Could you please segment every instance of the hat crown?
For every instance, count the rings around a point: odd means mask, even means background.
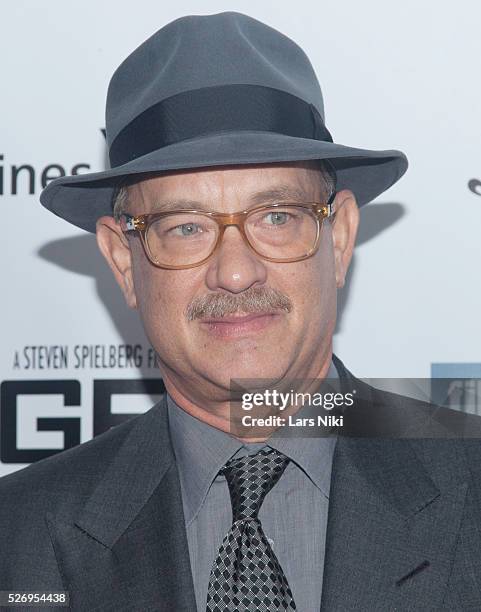
[[[324,110],[321,90],[312,66],[304,51],[288,37],[263,23],[246,15],[235,12],[225,12],[213,15],[182,17],[164,26],[130,54],[116,70],[109,84],[106,113],[107,140],[109,147],[122,129],[148,108],[169,97],[183,92],[214,86],[243,84],[264,86],[287,92],[315,106],[324,120]]]

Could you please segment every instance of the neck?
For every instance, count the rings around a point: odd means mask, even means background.
[[[242,408],[240,400],[206,401],[203,397],[197,398],[193,389],[191,394],[185,391],[186,387],[182,385],[182,381],[162,367],[161,374],[167,391],[177,405],[190,415],[209,425],[227,433],[244,442],[265,442],[279,426],[275,422],[272,426],[249,429],[249,436],[243,435],[247,428],[242,425],[239,415],[243,416],[249,414]],[[310,383],[304,388],[295,390],[298,392],[308,393],[316,387],[325,379],[328,373],[332,359],[332,344],[321,360],[321,364],[316,368],[308,372],[304,378]],[[281,412],[284,418],[295,414],[302,406],[291,405]],[[233,418],[234,414],[238,418]]]

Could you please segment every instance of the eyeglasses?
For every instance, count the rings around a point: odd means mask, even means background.
[[[156,266],[167,269],[185,269],[202,265],[215,253],[220,246],[225,230],[228,226],[237,226],[245,242],[254,253],[266,260],[276,262],[295,262],[311,257],[318,249],[322,221],[333,216],[332,205],[336,191],[330,197],[326,204],[287,202],[265,205],[234,213],[220,213],[186,209],[133,216],[127,213],[121,215],[120,224],[123,232],[137,232],[140,237],[146,256]]]

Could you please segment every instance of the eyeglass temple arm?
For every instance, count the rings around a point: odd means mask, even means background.
[[[124,229],[127,230],[135,230],[136,228],[135,218],[127,213],[123,213],[124,225]]]
[[[145,221],[134,216],[128,213],[122,213],[120,219],[121,227],[123,231],[137,230],[141,230],[145,228]]]
[[[334,216],[335,212],[333,207],[335,198],[337,194],[337,190],[335,188],[329,197],[329,198],[326,204],[327,212],[326,218],[330,218]]]

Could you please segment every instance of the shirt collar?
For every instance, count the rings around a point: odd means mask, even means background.
[[[299,466],[328,499],[329,496],[332,465],[332,461],[337,438],[333,436],[327,437],[300,437],[296,435],[295,428],[287,428],[287,435],[278,436],[274,435],[266,442],[269,446],[283,453]],[[339,379],[339,375],[332,359],[326,376],[327,380]],[[301,408],[296,416],[302,417],[304,410]]]
[[[212,483],[225,463],[235,454],[250,454],[265,446],[273,448],[287,456],[300,467],[325,496],[329,496],[332,462],[336,439],[332,437],[319,438],[281,437],[272,437],[263,444],[244,444],[229,434],[213,427],[192,416],[178,406],[167,392],[167,405],[170,435],[179,473],[185,519],[187,525],[194,519],[202,505]],[[332,361],[326,378],[338,378],[337,371]]]
[[[243,446],[242,442],[227,433],[213,427],[190,415],[176,404],[169,394],[167,394],[167,403],[170,435],[179,473],[186,524],[190,523],[195,517],[202,504],[211,484],[227,461]]]

